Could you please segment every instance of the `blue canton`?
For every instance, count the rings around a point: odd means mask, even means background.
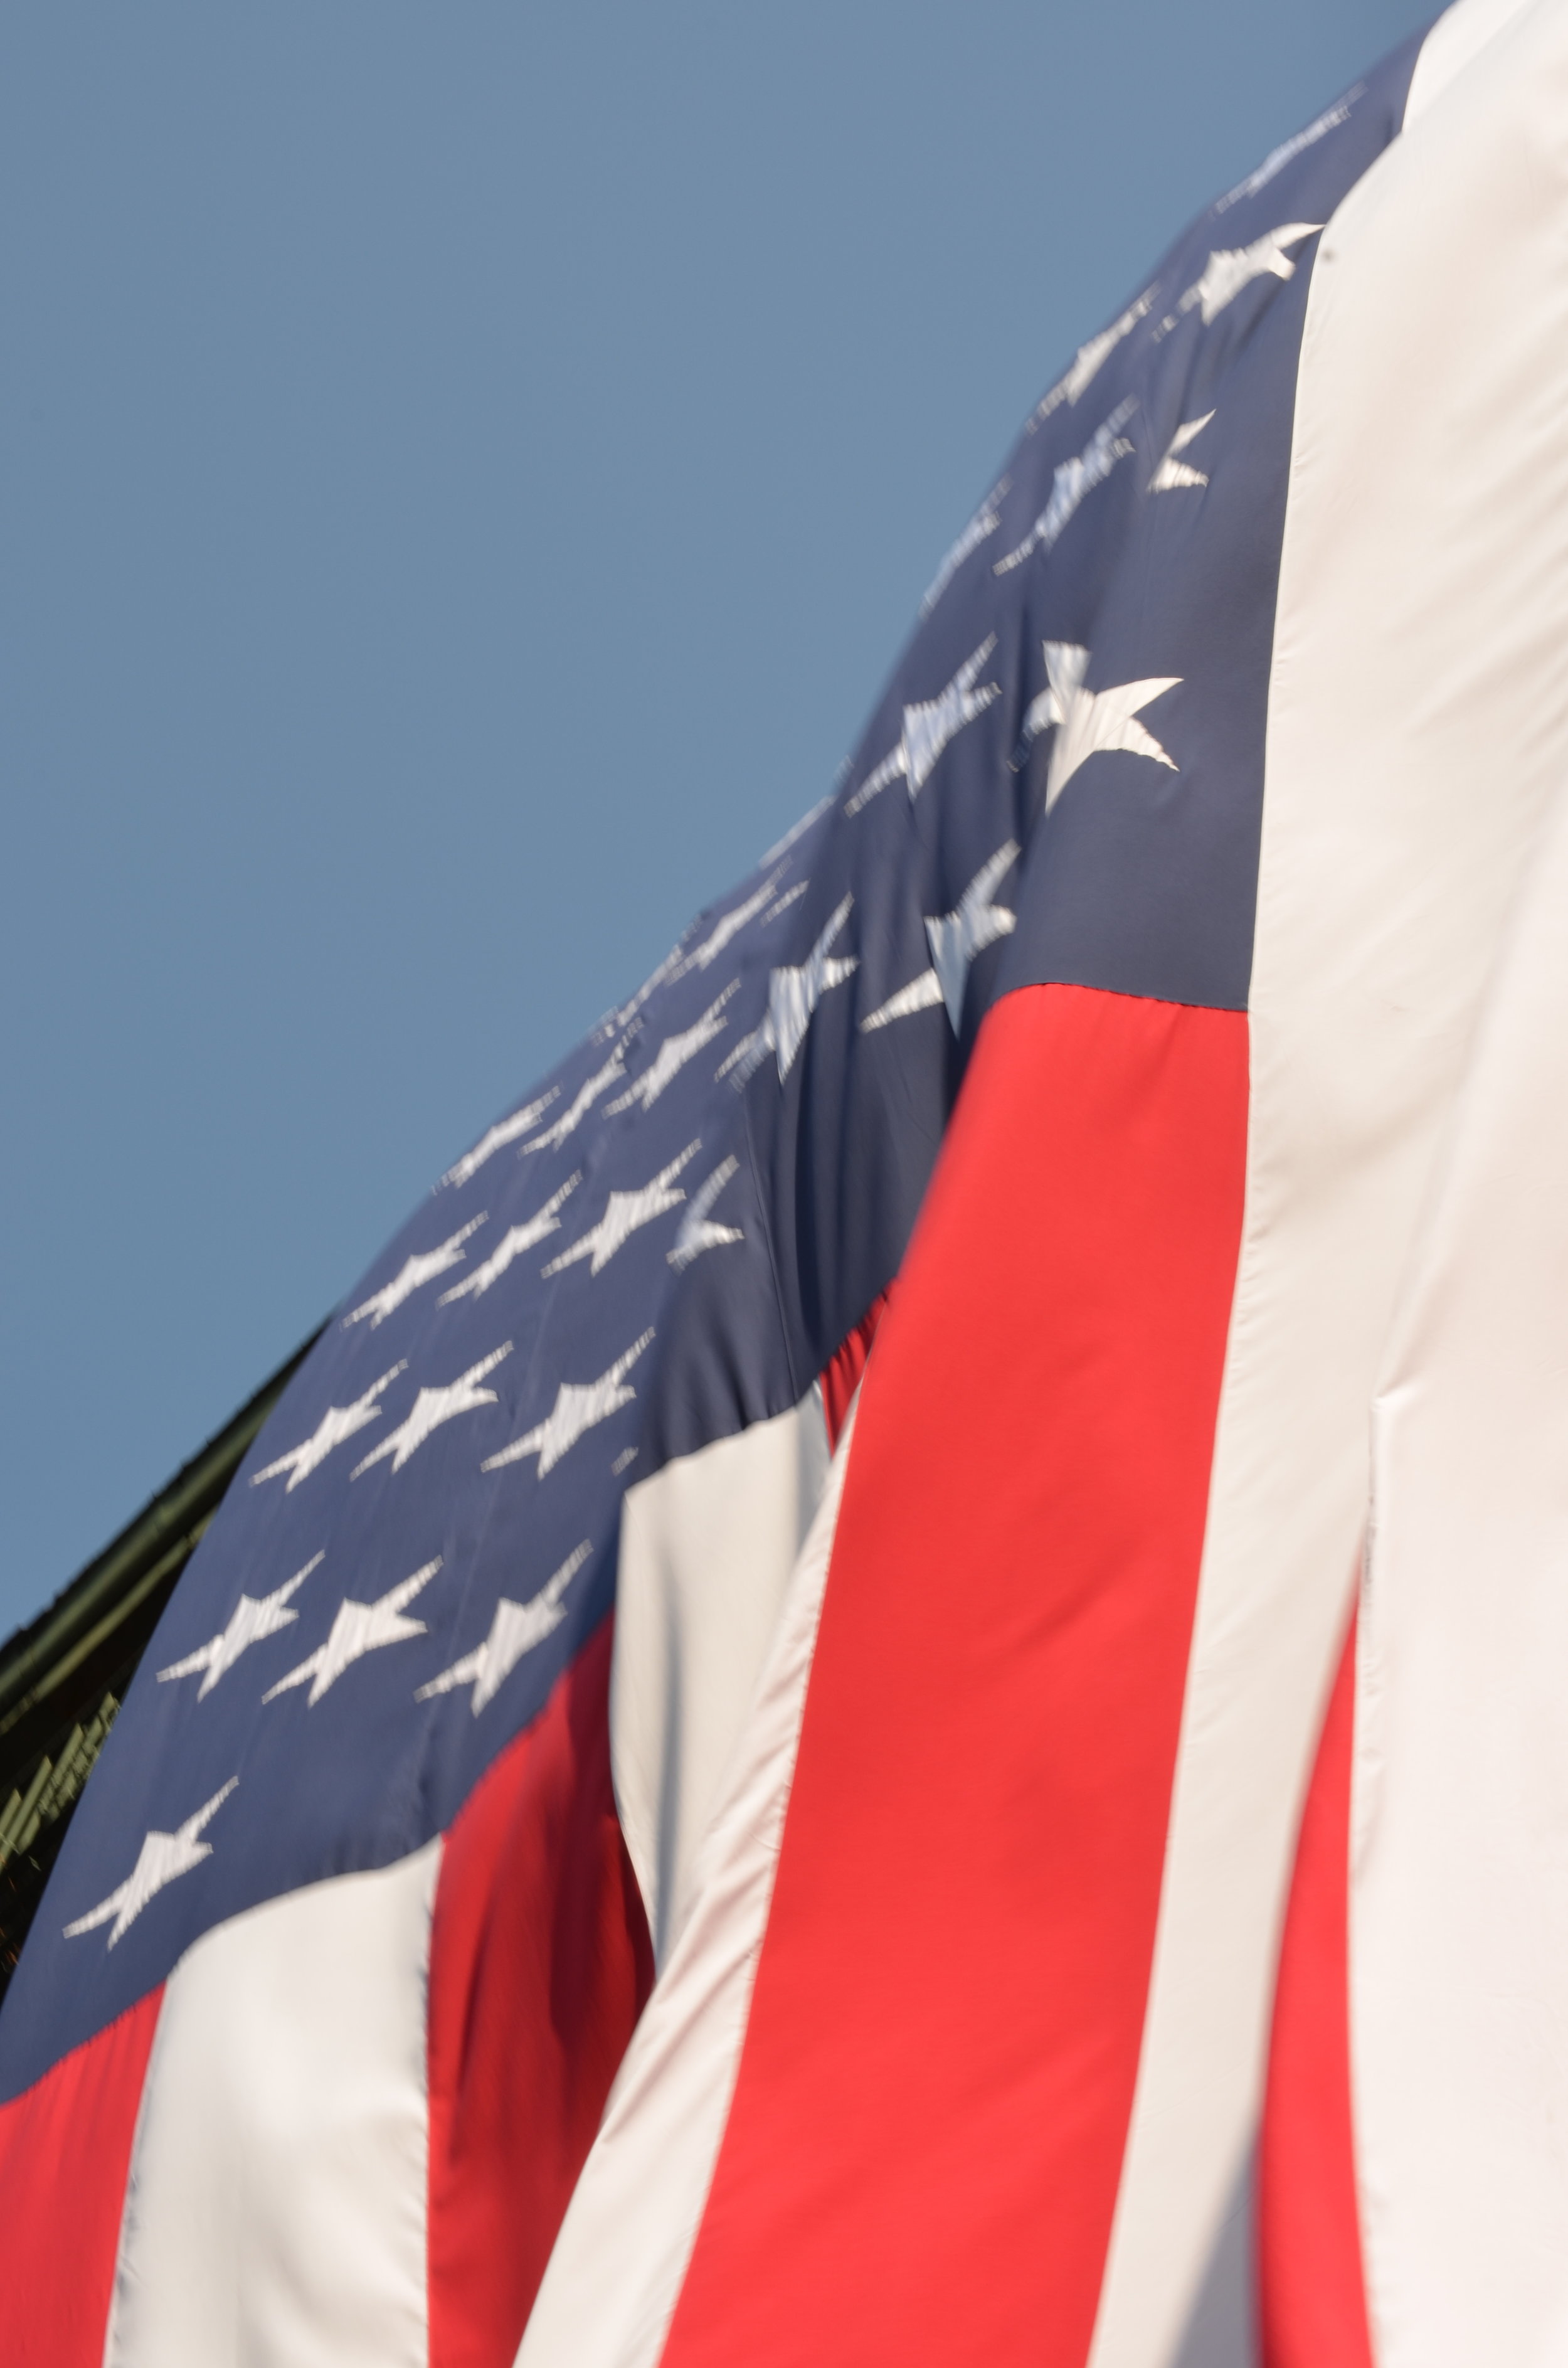
[[[161,1981],[206,1930],[301,1884],[398,1860],[446,1827],[499,1750],[536,1718],[561,1674],[612,1609],[622,1493],[667,1462],[796,1404],[899,1266],[982,1019],[1000,992],[1048,980],[1238,1009],[1248,996],[1269,670],[1297,363],[1319,228],[1397,131],[1416,46],[1413,42],[1199,219],[1036,410],[998,482],[950,552],[845,780],[725,902],[701,915],[645,985],[449,1171],[355,1291],[287,1391],[177,1588],[84,1797],[0,2017],[0,2097],[13,2095]]]

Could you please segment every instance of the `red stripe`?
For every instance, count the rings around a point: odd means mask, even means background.
[[[1355,1685],[1355,1629],[1352,1623],[1330,1702],[1301,1827],[1278,1980],[1260,2162],[1259,2205],[1261,2311],[1267,2368],[1374,2368],[1366,2305],[1356,2187],[1350,2081],[1347,1982],[1347,1874]]]
[[[1243,1202],[1248,1064],[1245,1018],[1064,986],[1016,993],[990,1015],[862,1395],[779,1866],[731,2117],[665,2356],[667,2368],[817,2368],[870,2361],[1077,2368],[1091,2337],[1138,2063]]]
[[[559,2225],[595,2134],[612,2079],[652,1984],[652,1955],[640,1896],[621,1838],[611,1790],[608,1718],[611,1628],[607,1621],[560,1680],[538,1720],[494,1762],[448,1834],[434,1913],[429,2000],[429,2357],[432,2368],[510,2368]]]
[[[0,2110],[0,2320],[7,2368],[101,2368],[112,2292],[127,2178],[144,2078],[163,1995],[161,1987],[52,2067],[37,2085]]]
[[[822,1372],[821,1379],[824,1419],[830,1449],[835,1449],[889,1298],[888,1291],[880,1293],[858,1326],[846,1337]]]

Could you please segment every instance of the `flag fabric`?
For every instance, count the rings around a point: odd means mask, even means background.
[[[1564,0],[1461,0],[1210,206],[1051,389],[930,586],[917,628],[841,784],[561,1067],[457,1161],[348,1300],[282,1398],[178,1587],[85,1791],[0,2016],[0,2239],[11,2359],[54,2367],[642,2367],[897,2359],[1157,2368],[1568,2358],[1562,2204],[1557,1414],[1563,840],[1540,837],[1568,774]]]

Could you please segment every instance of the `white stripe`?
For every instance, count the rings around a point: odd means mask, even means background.
[[[1541,456],[1562,446],[1562,213],[1540,200],[1544,153],[1516,173],[1449,131],[1484,59],[1354,190],[1325,233],[1308,304],[1276,632],[1252,1007],[1252,1087],[1246,1205],[1152,1983],[1136,2098],[1094,2348],[1094,2368],[1160,2368],[1171,2360],[1256,2118],[1279,1911],[1301,1795],[1354,1570],[1368,1483],[1367,1410],[1395,1290],[1499,930],[1550,780],[1540,693],[1562,674],[1565,486]],[[1568,104],[1555,89],[1542,120],[1559,143]]]
[[[1562,2027],[1568,1994],[1568,1597],[1564,1473],[1568,1466],[1568,851],[1560,817],[1532,879],[1478,1046],[1445,1184],[1417,1261],[1375,1408],[1376,1497],[1358,1659],[1351,1897],[1352,2040],[1366,2275],[1381,2368],[1467,2368],[1481,2360],[1544,2365],[1568,2358],[1568,2059]],[[1485,586],[1485,610],[1463,666],[1496,720],[1474,780],[1488,799],[1520,775],[1562,797],[1568,769],[1568,287],[1562,264],[1568,239],[1568,7],[1533,8],[1429,119],[1446,169],[1426,234],[1450,240],[1473,210],[1486,263],[1462,281],[1450,331],[1466,363],[1453,403],[1465,419],[1505,423],[1473,459],[1456,559]]]
[[[203,1936],[171,1975],[162,2005],[133,2150],[105,2357],[106,2368],[423,2368],[426,2359],[426,2211],[427,2175],[426,1999],[431,1909],[440,1851],[438,1840],[387,1870],[329,1880],[256,1908]]]
[[[796,1408],[674,1462],[627,1492],[622,1515],[610,1696],[611,1752],[618,1811],[646,1908],[657,1964],[665,1965],[689,1908],[693,1863],[770,1645],[784,1593],[825,1484],[829,1457],[820,1395],[814,1388]]]
[[[1478,1048],[1458,1143],[1375,1411],[1376,1516],[1359,1637],[1355,1794],[1353,1998],[1368,2271],[1382,2368],[1443,2368],[1560,2359],[1568,2319],[1568,801]]]
[[[1403,127],[1410,129],[1501,29],[1505,29],[1529,4],[1529,0],[1459,0],[1433,26],[1423,43],[1407,96]]]
[[[729,2109],[771,1894],[853,1425],[852,1417],[835,1457],[821,1506],[785,1592],[770,1653],[694,1872],[691,1906],[615,2082],[603,2123],[569,2207],[518,2355],[518,2368],[651,2368],[661,2351],[695,2240]]]

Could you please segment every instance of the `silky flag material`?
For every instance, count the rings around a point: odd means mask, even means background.
[[[0,2015],[0,2234],[9,2359],[44,2368],[828,2368],[880,2361],[1070,2368],[1386,2368],[1567,2360],[1562,1531],[1568,754],[1568,0],[1461,0],[1211,205],[1051,387],[930,586],[918,627],[841,783],[561,1066],[456,1161],[328,1326],[272,1415],[173,1596],[81,1802]]]

